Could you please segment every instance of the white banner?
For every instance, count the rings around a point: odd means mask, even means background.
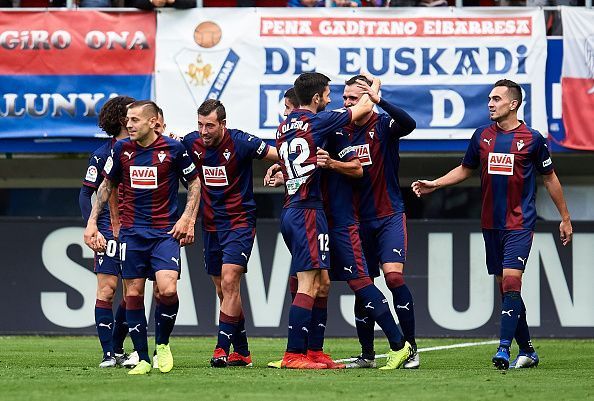
[[[476,127],[488,123],[487,98],[494,82],[505,77],[523,85],[525,101],[520,115],[528,124],[544,133],[547,129],[545,98],[546,35],[542,11],[537,9],[501,10],[429,9],[421,8],[399,9],[204,9],[181,12],[160,9],[158,16],[156,67],[156,100],[164,110],[168,128],[181,135],[196,129],[196,109],[208,97],[220,99],[227,109],[227,125],[267,138],[272,138],[282,117],[284,92],[301,72],[318,71],[331,77],[332,107],[341,105],[344,81],[363,70],[382,78],[382,97],[406,109],[417,120],[417,127],[410,139],[468,139]]]

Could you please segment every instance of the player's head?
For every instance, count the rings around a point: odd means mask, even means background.
[[[491,120],[498,122],[505,120],[511,116],[515,117],[522,102],[522,93],[520,85],[510,80],[504,79],[496,82],[489,95],[489,99],[488,106]]]
[[[357,85],[357,79],[365,82],[369,85],[373,84],[368,78],[363,75],[356,75],[345,81],[345,87],[343,93],[343,101],[344,107],[351,107],[357,104],[362,96],[361,89]]]
[[[208,99],[199,106],[198,111],[198,130],[200,135],[203,139],[205,146],[209,147],[218,145],[222,141],[226,122],[226,112],[224,106],[220,101],[212,99]]]
[[[158,116],[157,123],[154,129],[159,135],[161,135],[165,132],[166,126],[165,122],[164,121],[164,116],[163,111],[159,106],[158,111]]]
[[[114,137],[118,136],[126,127],[127,106],[135,101],[133,98],[125,96],[117,96],[110,99],[104,104],[99,113],[98,126],[108,135]]]
[[[286,117],[287,116],[295,109],[299,107],[299,101],[295,92],[295,88],[290,88],[285,92],[284,97],[284,103],[285,107],[283,115]]]
[[[315,72],[310,72],[306,73],[303,73],[295,80],[294,85],[295,92],[301,106],[314,106],[317,113],[318,112],[323,111],[330,102],[330,90],[329,85],[330,79],[323,74]]]
[[[142,141],[152,133],[155,133],[155,129],[157,125],[159,107],[154,102],[146,100],[141,101],[135,101],[128,106],[127,117],[127,128],[132,141]]]

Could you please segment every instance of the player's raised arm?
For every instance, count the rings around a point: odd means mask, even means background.
[[[361,90],[363,94],[358,102],[350,108],[351,112],[351,118],[353,122],[368,114],[372,110],[375,103],[371,100],[371,96],[377,96],[379,89],[381,84],[379,78],[373,78],[371,87],[361,80],[357,80],[357,85]]]
[[[117,184],[113,182],[106,177],[97,190],[97,200],[93,206],[90,214],[84,234],[84,243],[96,252],[101,252],[105,251],[106,245],[106,241],[102,234],[98,231],[97,222],[100,213],[103,209],[108,201],[114,189],[117,188]]]
[[[457,184],[465,180],[471,176],[473,172],[472,169],[463,165],[460,165],[441,177],[431,181],[427,180],[418,180],[412,183],[411,187],[414,193],[419,197],[430,193],[439,188]]]
[[[559,227],[560,233],[560,238],[564,246],[568,244],[572,239],[573,230],[570,216],[564,196],[561,184],[555,172],[551,173],[543,176],[544,185],[560,214],[562,220]]]

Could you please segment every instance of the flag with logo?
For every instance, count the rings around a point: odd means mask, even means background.
[[[562,110],[566,136],[561,142],[563,146],[574,149],[583,150],[594,150],[594,10],[568,7],[562,7],[562,20],[564,32],[563,39],[564,52],[562,74]]]

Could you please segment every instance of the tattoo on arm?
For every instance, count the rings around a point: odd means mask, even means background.
[[[188,192],[186,206],[183,214],[187,217],[194,221],[195,221],[197,215],[200,199],[201,190],[200,181],[198,177],[189,183],[188,188]]]
[[[100,213],[103,209],[105,205],[108,201],[114,188],[115,188],[115,184],[108,179],[104,179],[97,191],[97,200],[93,206],[89,219],[90,220],[97,221]]]

